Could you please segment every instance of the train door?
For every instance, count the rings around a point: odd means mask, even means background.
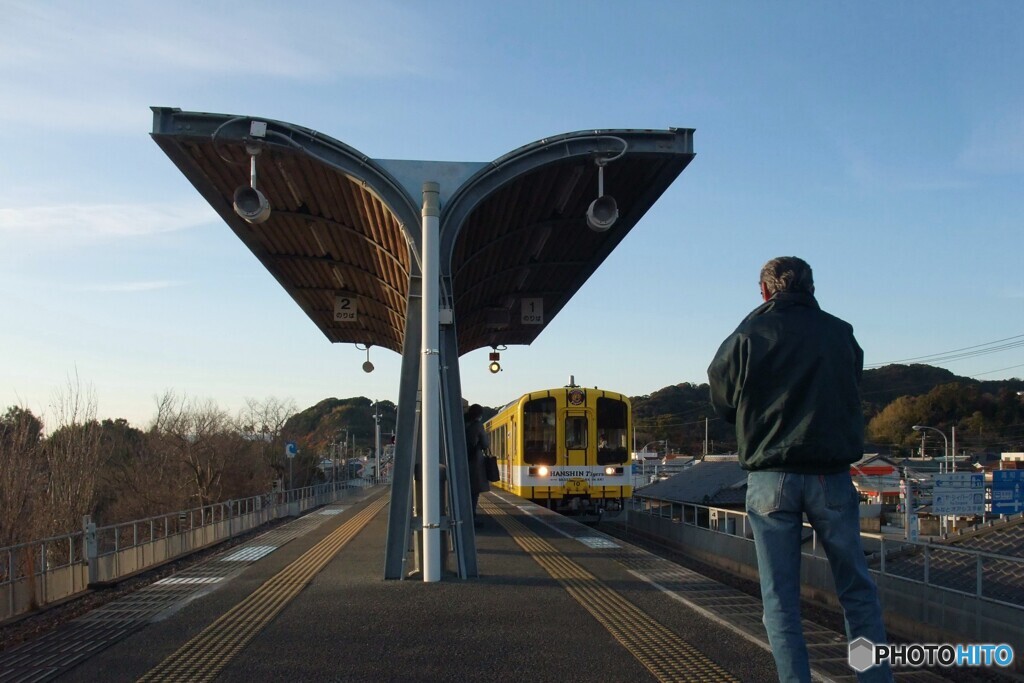
[[[518,494],[518,488],[521,484],[517,475],[518,469],[515,465],[519,462],[520,456],[520,450],[517,427],[517,421],[514,414],[510,421],[508,439],[507,444],[509,451],[505,464],[505,470],[503,473],[503,479],[506,484],[507,490],[512,491]]]
[[[565,466],[584,467],[590,465],[588,454],[591,444],[589,412],[587,408],[585,390],[578,388],[572,388],[566,394],[566,401],[563,424],[563,445],[565,452]]]
[[[564,429],[565,439],[564,444],[566,460],[565,464],[571,466],[590,466],[588,455],[590,440],[588,411],[584,409],[577,409],[567,408],[565,412]]]

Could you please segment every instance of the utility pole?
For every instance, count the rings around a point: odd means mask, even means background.
[[[375,402],[374,406],[375,408],[374,418],[375,424],[375,459],[374,478],[375,482],[380,480],[381,444],[380,413],[379,415],[379,402]]]
[[[955,425],[951,426],[952,442],[951,450],[952,458],[952,471],[955,472],[956,470],[956,432]]]

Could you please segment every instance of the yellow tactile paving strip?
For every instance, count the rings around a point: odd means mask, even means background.
[[[140,681],[212,681],[235,656],[313,579],[344,545],[354,538],[375,515],[389,503],[390,495],[385,495],[374,501],[235,606],[140,679]]]
[[[521,548],[525,551],[555,579],[661,682],[712,683],[738,680],[676,634],[625,599],[584,568],[561,553],[518,521],[502,507],[481,498],[480,506],[501,524]]]

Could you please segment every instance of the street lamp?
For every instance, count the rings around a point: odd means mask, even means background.
[[[946,465],[945,470],[948,473],[950,469],[949,462],[949,443],[944,433],[940,430],[934,427],[919,425],[912,426],[913,431],[919,431],[930,430],[939,433],[942,437],[945,443],[945,461]],[[946,532],[948,528],[948,517],[945,515],[942,516],[943,532]]]
[[[945,434],[937,428],[923,425],[913,425],[912,429],[919,432],[925,430],[935,431],[941,435],[945,443],[945,468],[946,472],[950,472],[949,447],[949,443]]]
[[[666,440],[655,440],[649,442],[642,447],[639,452],[647,452],[648,446],[655,444],[662,444],[666,443]]]

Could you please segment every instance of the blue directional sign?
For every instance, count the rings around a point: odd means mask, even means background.
[[[286,443],[285,452],[287,458],[294,458],[298,452],[297,443],[290,441]]]
[[[984,513],[985,484],[983,473],[948,473],[935,475],[934,482],[932,508],[935,515],[980,515]]]
[[[1009,515],[1024,511],[1024,470],[997,470],[992,472],[992,487],[991,510],[993,514],[1004,514]]]

